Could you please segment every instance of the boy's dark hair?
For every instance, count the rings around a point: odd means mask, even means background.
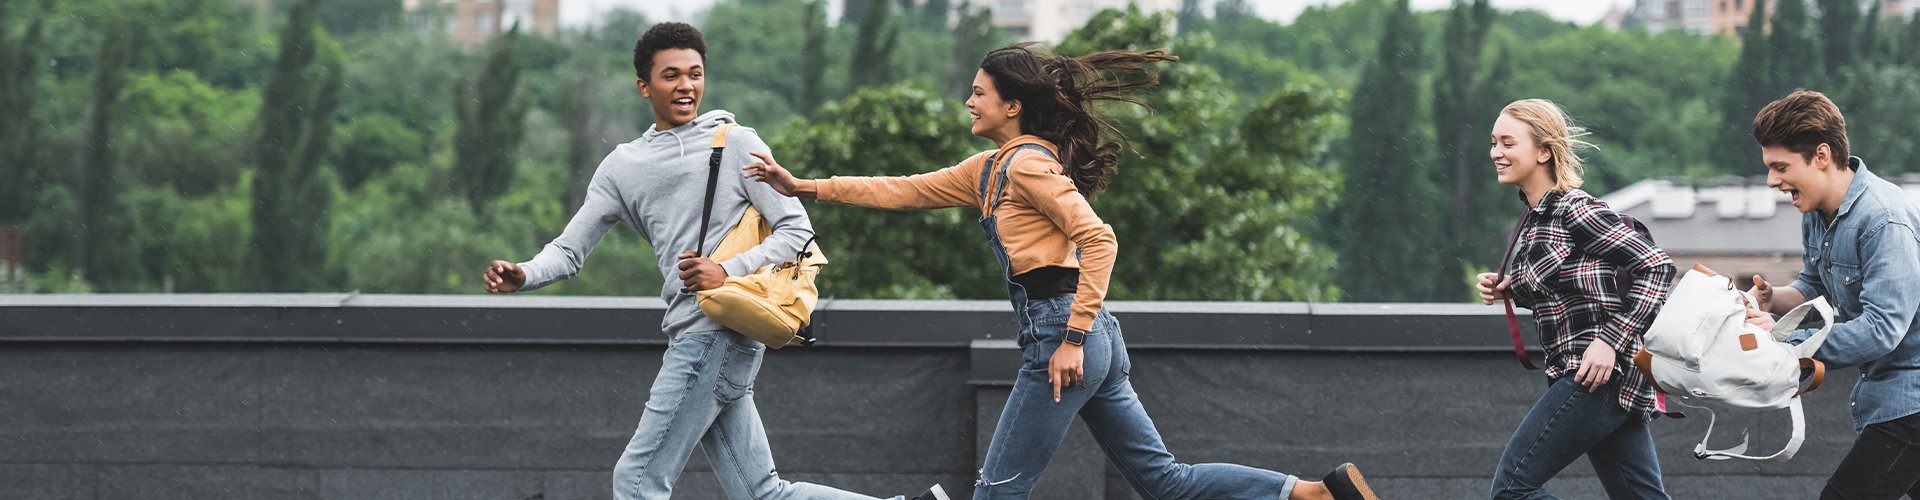
[[[1798,89],[1787,97],[1770,103],[1759,112],[1753,122],[1753,136],[1761,147],[1780,146],[1799,154],[1811,162],[1820,144],[1828,144],[1834,163],[1843,169],[1851,169],[1850,156],[1844,118],[1837,106],[1823,93]]]
[[[639,78],[648,81],[654,55],[659,51],[673,49],[692,49],[705,58],[707,47],[701,33],[691,25],[674,22],[663,22],[653,26],[640,37],[634,48],[634,65]]]

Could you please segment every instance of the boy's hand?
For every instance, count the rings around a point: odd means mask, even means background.
[[[516,264],[499,260],[494,260],[483,277],[484,288],[490,293],[498,294],[515,292],[524,284],[526,277],[523,269]]]
[[[682,271],[678,277],[683,280],[683,286],[689,291],[698,291],[714,289],[723,286],[727,277],[726,271],[719,265],[711,260],[692,251],[684,251],[676,257],[681,260],[677,267]]]
[[[1749,291],[1757,303],[1757,309],[1762,312],[1771,311],[1771,304],[1773,297],[1773,288],[1759,275],[1754,275],[1752,278],[1754,285]]]

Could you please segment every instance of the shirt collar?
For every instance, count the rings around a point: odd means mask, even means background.
[[[1841,205],[1834,215],[1836,220],[1850,212],[1851,208],[1864,192],[1871,181],[1880,180],[1877,176],[1868,171],[1864,161],[1855,155],[1849,158],[1850,165],[1855,173],[1854,177],[1851,181]]]
[[[1544,194],[1536,205],[1529,207],[1530,212],[1540,214],[1546,214],[1558,199],[1566,194],[1566,191],[1554,190],[1550,190]],[[1524,205],[1526,202],[1526,196],[1524,191],[1517,190],[1517,194]]]

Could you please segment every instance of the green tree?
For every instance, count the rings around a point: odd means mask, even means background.
[[[1771,80],[1771,60],[1765,30],[1759,28],[1765,24],[1766,2],[1756,2],[1747,22],[1748,29],[1743,32],[1740,58],[1731,75],[1731,84],[1722,103],[1722,126],[1716,128],[1713,161],[1721,167],[1736,171],[1760,164],[1760,159],[1748,125],[1761,109],[1774,98],[1774,85]]]
[[[1920,66],[1920,11],[1916,11],[1906,25],[1901,37],[1899,50],[1897,51],[1899,60],[1902,64],[1909,66]]]
[[[1364,301],[1411,301],[1444,300],[1455,296],[1450,288],[1441,298],[1437,286],[1457,282],[1457,276],[1443,275],[1434,248],[1440,246],[1436,231],[1440,225],[1430,207],[1441,205],[1442,198],[1435,192],[1426,160],[1426,141],[1417,129],[1423,32],[1405,0],[1397,0],[1395,10],[1388,14],[1376,61],[1367,67],[1352,100],[1347,162],[1342,165],[1346,178],[1345,194],[1335,212],[1334,233],[1341,250],[1340,288],[1351,298]]]
[[[492,52],[482,72],[470,86],[459,90],[460,99],[455,107],[459,123],[455,139],[456,162],[452,180],[475,211],[483,210],[496,198],[507,191],[514,172],[515,154],[525,133],[525,118],[531,106],[531,100],[519,90],[523,64],[518,51],[519,26],[492,41]]]
[[[1914,163],[1920,156],[1920,68],[1885,64],[1857,64],[1843,70],[1837,82],[1832,96],[1845,114],[1851,155],[1862,157],[1873,171],[1881,175],[1920,172],[1920,164]]]
[[[113,233],[106,230],[106,215],[113,211],[116,200],[115,148],[121,109],[119,105],[128,63],[128,52],[132,50],[128,22],[116,13],[108,13],[106,34],[101,41],[87,114],[85,141],[72,179],[76,205],[73,220],[71,264],[76,274],[85,276],[97,257],[90,246],[97,237]],[[112,266],[129,262],[125,258],[99,259],[103,265]]]
[[[1214,4],[1215,12],[1214,21],[1222,25],[1232,25],[1255,18],[1253,7],[1245,0],[1220,0]]]
[[[806,12],[803,24],[804,40],[801,53],[802,68],[800,74],[800,87],[796,97],[795,110],[803,116],[810,116],[825,99],[825,75],[829,62],[826,52],[826,44],[829,33],[825,11],[825,0],[811,0],[806,3]],[[963,4],[961,18],[965,21],[965,8]]]
[[[363,31],[387,29],[407,24],[401,0],[329,0],[319,9],[319,22],[331,33],[342,35]]]
[[[1442,36],[1444,50],[1442,71],[1434,80],[1433,116],[1439,167],[1436,171],[1439,187],[1450,195],[1446,239],[1450,246],[1440,258],[1444,275],[1452,276],[1465,275],[1467,263],[1488,253],[1486,235],[1499,231],[1496,224],[1489,224],[1499,200],[1484,194],[1499,185],[1485,165],[1482,132],[1486,125],[1485,105],[1481,102],[1485,76],[1481,69],[1486,37],[1494,20],[1493,11],[1486,0],[1477,0],[1471,4],[1455,0]]]
[[[847,88],[852,89],[871,86],[879,86],[894,81],[892,56],[900,38],[900,28],[896,23],[889,23],[891,8],[889,4],[881,0],[875,0],[874,5],[867,9],[859,21],[859,30],[848,72]]]
[[[1333,254],[1308,236],[1315,217],[1338,196],[1340,176],[1314,166],[1336,124],[1343,97],[1318,82],[1295,84],[1258,101],[1250,110],[1242,110],[1234,91],[1205,61],[1214,57],[1207,37],[1182,37],[1170,49],[1183,60],[1160,69],[1160,85],[1140,97],[1154,112],[1135,106],[1107,107],[1127,146],[1110,189],[1093,200],[1103,219],[1114,227],[1121,246],[1109,291],[1111,297],[1140,300],[1335,300],[1341,293],[1332,284]],[[1099,12],[1057,47],[1060,55],[1077,56],[1117,49],[1140,51],[1168,46],[1171,13],[1146,14],[1133,8]]]
[[[1882,24],[1881,2],[1874,2],[1861,23],[1857,42],[1858,46],[1858,53],[1856,58],[1859,63],[1865,63],[1880,62],[1885,60],[1886,50],[1887,45],[1881,36]]]
[[[337,149],[334,163],[344,189],[355,189],[372,177],[386,172],[400,162],[415,162],[424,160],[428,138],[408,126],[400,119],[379,111],[370,111],[358,116],[340,130],[341,140]]]
[[[1860,0],[1818,0],[1820,9],[1819,34],[1824,50],[1825,76],[1830,79],[1837,76],[1841,68],[1851,65],[1859,55],[1861,42],[1860,31]]]
[[[0,0],[0,114],[10,118],[0,121],[0,176],[10,179],[0,190],[0,224],[22,221],[34,207],[31,188],[36,184],[31,166],[37,159],[34,154],[39,145],[34,108],[41,99],[38,82],[42,65],[41,53],[46,19],[54,7],[52,0],[43,0],[39,9],[28,11],[24,17],[16,13],[15,3],[25,3],[21,0]],[[12,19],[28,18],[26,32],[15,36]]]
[[[260,290],[276,292],[314,291],[328,287],[325,263],[328,246],[329,211],[332,192],[331,182],[320,170],[319,160],[329,152],[332,115],[344,77],[338,50],[317,26],[316,15],[318,0],[299,0],[294,4],[279,40],[280,50],[272,78],[263,95],[256,127],[260,132],[250,151],[257,168],[253,178],[252,242],[258,261]],[[324,45],[328,49],[324,58],[316,56]]]
[[[1815,43],[1812,27],[1804,0],[1778,0],[1776,13],[1770,26],[1771,33],[1767,38],[1772,63],[1770,67],[1773,81],[1771,95],[1778,97],[1784,96],[1796,88],[1814,85],[1821,72],[1820,54]]]
[[[947,77],[946,95],[950,97],[964,96],[969,93],[973,79],[985,54],[998,47],[1004,45],[1005,33],[992,24],[992,10],[986,7],[974,7],[971,2],[963,1],[958,10],[958,19],[953,31],[954,48],[952,74]]]

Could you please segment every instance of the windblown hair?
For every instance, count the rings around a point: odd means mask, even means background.
[[[1845,120],[1837,106],[1822,93],[1800,89],[1787,96],[1769,104],[1758,113],[1753,122],[1753,135],[1761,147],[1780,146],[1803,156],[1807,161],[1812,161],[1820,144],[1829,145],[1833,163],[1841,169],[1851,169],[1850,155]]]
[[[1157,63],[1179,60],[1161,50],[1137,52],[1115,50],[1074,58],[1056,56],[1036,42],[1026,42],[995,50],[986,55],[980,66],[993,81],[996,90],[1003,100],[1020,102],[1023,108],[1019,118],[1022,131],[1053,143],[1058,148],[1060,162],[1080,193],[1090,198],[1108,185],[1110,174],[1115,171],[1120,143],[1102,141],[1103,131],[1119,135],[1119,131],[1093,111],[1091,104],[1101,101],[1123,102],[1148,107],[1130,94],[1156,85],[1159,78],[1150,70]],[[1117,73],[1140,75],[1132,80],[1113,79]]]
[[[650,27],[635,44],[633,63],[640,80],[650,80],[654,56],[662,50],[677,49],[692,49],[705,58],[707,46],[700,31],[688,24],[673,22],[663,22]]]
[[[1587,135],[1584,128],[1572,125],[1572,120],[1560,106],[1546,99],[1527,99],[1513,102],[1505,107],[1502,112],[1528,125],[1536,147],[1547,149],[1551,155],[1549,163],[1555,184],[1552,190],[1565,191],[1579,188],[1583,183],[1583,161],[1574,150],[1581,147],[1598,149],[1594,145],[1578,138]]]

